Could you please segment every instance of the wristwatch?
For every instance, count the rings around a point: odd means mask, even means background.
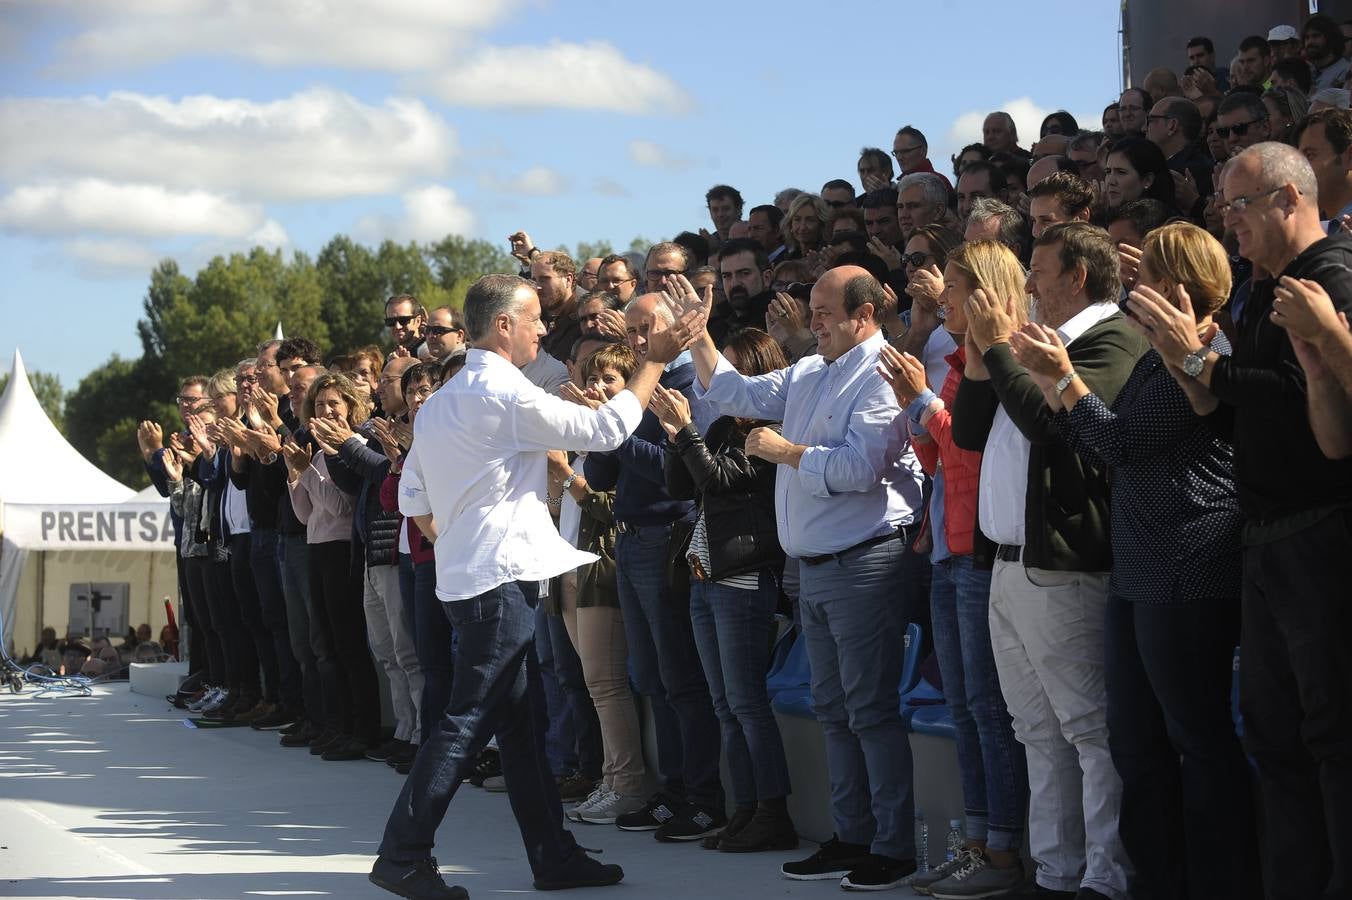
[[[1055,392],[1059,396],[1067,389],[1072,381],[1078,377],[1078,373],[1073,370],[1055,382]]]
[[[580,475],[575,471],[564,480],[561,486],[561,491],[560,500],[562,495],[567,493]]]
[[[1199,348],[1185,357],[1181,367],[1184,373],[1194,379],[1200,376],[1205,367],[1205,360],[1210,351],[1209,347],[1204,346]]]

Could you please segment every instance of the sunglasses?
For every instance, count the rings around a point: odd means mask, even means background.
[[[416,315],[407,315],[405,316],[400,316],[386,317],[384,320],[385,327],[392,328],[397,325],[401,327],[407,327],[409,323],[420,317]]]
[[[1222,139],[1226,139],[1232,134],[1237,137],[1242,137],[1246,135],[1249,128],[1252,126],[1267,121],[1263,118],[1235,124],[1229,127],[1221,126],[1216,126],[1214,130],[1217,135]]]
[[[195,404],[207,402],[208,398],[199,396],[195,397],[191,396],[180,395],[175,397],[175,402],[180,405],[195,405]]]
[[[452,326],[431,325],[426,328],[426,332],[431,336],[439,337],[454,332],[462,332],[463,328]]]
[[[902,261],[909,264],[915,268],[921,268],[925,265],[926,261],[932,258],[931,254],[917,251],[917,252],[902,255]]]

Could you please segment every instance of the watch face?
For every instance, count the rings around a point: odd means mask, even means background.
[[[1190,355],[1185,358],[1182,368],[1186,375],[1193,377],[1198,377],[1204,368],[1204,358],[1194,355]]]

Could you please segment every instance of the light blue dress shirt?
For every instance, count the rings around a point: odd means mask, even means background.
[[[916,520],[922,499],[923,472],[909,444],[906,429],[892,427],[900,411],[891,389],[875,370],[884,338],[880,332],[828,364],[820,355],[808,356],[786,369],[755,377],[742,376],[721,356],[707,390],[696,380],[693,393],[717,409],[720,414],[783,422],[783,437],[807,448],[797,467],[778,465],[775,494],[778,535],[787,554],[799,557],[836,553]]]

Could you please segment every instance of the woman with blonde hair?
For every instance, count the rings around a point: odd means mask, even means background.
[[[336,486],[329,473],[326,456],[337,456],[337,447],[352,436],[364,441],[355,431],[369,416],[370,406],[348,375],[328,372],[313,379],[299,413],[310,439],[303,445],[290,438],[282,446],[288,473],[288,489],[296,516],[306,526],[313,610],[316,614],[312,625],[326,630],[335,657],[316,661],[321,670],[330,672],[323,682],[335,696],[325,698],[324,709],[338,712],[310,746],[311,753],[330,761],[360,759],[378,743],[381,715],[376,676],[368,648],[364,613],[361,559],[354,560],[352,549],[354,498]]]
[[[1123,785],[1119,831],[1136,869],[1138,894],[1151,897],[1256,896],[1261,883],[1250,862],[1258,858],[1249,771],[1231,717],[1232,656],[1240,634],[1240,514],[1228,429],[1213,416],[1196,415],[1183,388],[1154,348],[1143,354],[1111,406],[1089,391],[1082,379],[1073,379],[1058,398],[1052,385],[1073,369],[1057,332],[1034,324],[1011,336],[1011,350],[1043,389],[1061,435],[1085,460],[1108,467],[1111,481],[1110,528],[1113,556],[1105,629],[1108,742]],[[1192,314],[1205,352],[1229,355],[1231,346],[1212,319],[1231,293],[1231,272],[1224,247],[1202,228],[1180,221],[1153,230],[1144,241],[1138,281],[1127,306],[1140,331],[1150,332],[1153,310],[1169,305]],[[1217,857],[1230,861],[1219,869],[1208,861]]]
[[[947,357],[948,373],[937,395],[927,385],[923,362],[890,346],[882,347],[880,372],[891,385],[903,412],[917,457],[933,481],[929,518],[933,526],[931,617],[935,651],[941,670],[945,697],[955,726],[965,814],[965,846],[954,860],[915,876],[911,886],[940,896],[946,888],[984,891],[961,896],[986,896],[1024,882],[1020,851],[1028,788],[1026,762],[1001,692],[991,641],[988,615],[992,559],[989,542],[979,535],[977,493],[983,454],[959,448],[953,441],[949,411],[965,373],[986,377],[978,351],[967,341],[966,301],[976,289],[1009,300],[1016,327],[1028,322],[1028,301],[1021,264],[1010,249],[996,240],[980,240],[947,249],[938,304],[942,324],[957,346]]]
[[[821,250],[825,246],[829,227],[831,210],[819,196],[814,194],[799,194],[790,204],[788,213],[784,218],[781,230],[788,252],[782,259],[804,259],[809,252]]]

